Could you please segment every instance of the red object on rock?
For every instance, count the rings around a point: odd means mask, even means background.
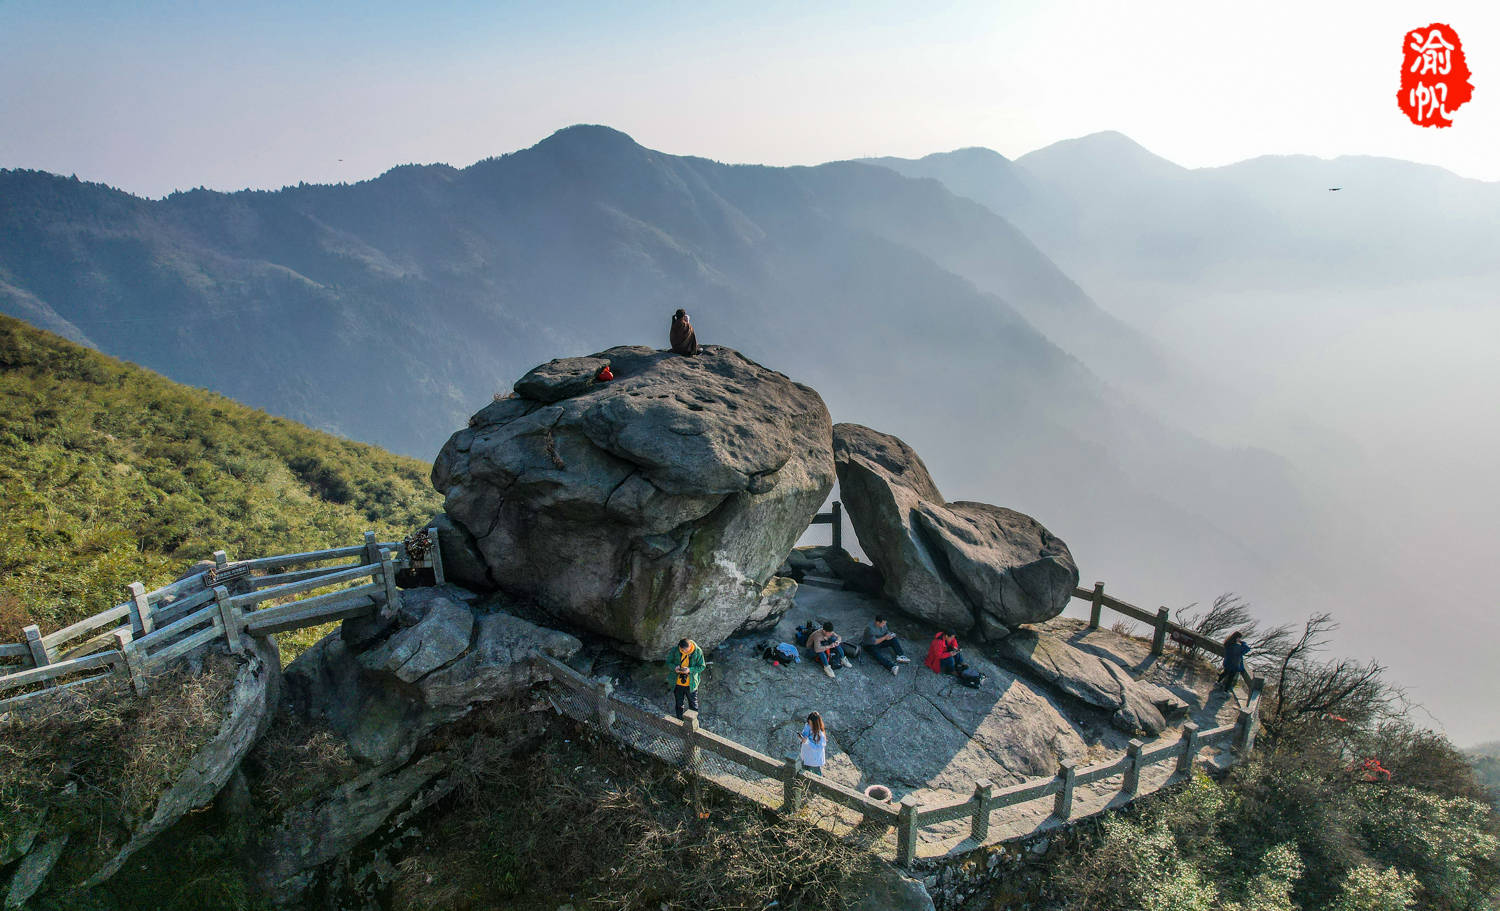
[[[613,380],[614,376],[609,365],[605,365],[596,373],[595,380],[603,382]]]

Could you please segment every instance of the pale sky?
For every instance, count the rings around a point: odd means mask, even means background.
[[[1117,129],[1164,157],[1188,166],[1213,166],[1265,154],[1373,154],[1436,164],[1467,176],[1500,181],[1500,4],[1489,2],[1121,2],[831,4],[751,3],[524,4],[438,0],[423,3],[140,0],[0,0],[0,167],[38,168],[111,184],[150,197],[200,185],[220,189],[361,180],[406,162],[464,164],[532,145],[560,127],[581,122],[613,125],[654,149],[736,162],[802,164],[869,155],[915,156],[980,144],[1014,157],[1057,140]],[[1476,92],[1448,130],[1418,128],[1395,105],[1404,33],[1436,20],[1455,27],[1468,57]]]

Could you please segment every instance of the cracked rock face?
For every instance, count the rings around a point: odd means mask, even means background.
[[[1030,673],[1046,681],[1060,691],[1085,703],[1112,712],[1111,722],[1126,734],[1141,730],[1153,736],[1167,728],[1166,718],[1186,711],[1188,705],[1165,688],[1145,681],[1137,681],[1115,663],[1085,652],[1050,634],[1024,629],[999,644],[1000,656],[1022,666]]]
[[[433,479],[464,549],[479,557],[489,586],[534,601],[545,610],[612,639],[635,656],[657,658],[684,636],[710,648],[734,632],[761,607],[765,586],[832,488],[831,421],[819,394],[726,348],[709,345],[693,358],[638,347],[614,348],[591,357],[556,360],[537,368],[515,384],[516,394],[488,405],[447,442],[434,464]],[[601,384],[591,379],[606,362],[617,379]]]
[[[1003,638],[1018,624],[1045,622],[1064,611],[1080,576],[1066,544],[1030,516],[982,503],[945,501],[918,455],[900,439],[853,423],[834,426],[834,449],[841,499],[861,543],[884,579],[884,595],[906,612],[945,627],[991,639]]]

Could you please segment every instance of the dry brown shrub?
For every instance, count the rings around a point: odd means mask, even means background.
[[[138,696],[114,680],[37,701],[27,708],[0,715],[0,853],[39,827],[44,834],[74,833],[68,852],[73,856],[104,853],[114,848],[154,811],[157,801],[178,776],[185,762],[218,732],[239,660],[212,654],[198,674],[183,670],[157,677],[146,696]]]
[[[700,790],[708,820],[696,818],[690,782],[680,771],[627,752],[613,741],[597,739],[580,729],[560,725],[534,754],[485,759],[458,793],[418,823],[425,836],[414,852],[400,861],[391,906],[396,911],[427,911],[572,904],[579,909],[631,908],[716,909],[764,908],[776,900],[782,908],[835,909],[844,907],[844,892],[851,877],[876,867],[873,856],[804,822],[779,817],[707,785]]]
[[[247,757],[246,768],[250,775],[257,798],[264,801],[267,813],[278,814],[353,777],[358,768],[343,739],[322,721],[282,712]]]

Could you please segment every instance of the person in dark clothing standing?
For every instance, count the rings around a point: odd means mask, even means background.
[[[695,332],[684,309],[678,309],[672,318],[670,333],[671,350],[676,353],[690,356],[699,354],[700,347],[697,341]]]
[[[1224,642],[1223,670],[1218,679],[1218,683],[1226,693],[1233,692],[1238,678],[1243,678],[1248,688],[1253,688],[1253,684],[1244,664],[1244,658],[1251,651],[1251,647],[1243,641],[1243,632],[1235,631]]]
[[[693,640],[681,639],[678,644],[675,660],[669,659],[673,664],[675,708],[676,717],[682,718],[686,707],[698,712],[699,706],[697,693],[705,664],[702,650]]]

